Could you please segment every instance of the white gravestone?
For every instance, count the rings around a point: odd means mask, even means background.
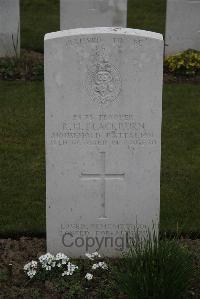
[[[95,250],[106,256],[118,256],[122,250],[126,249],[136,226],[141,232],[155,224],[156,231],[159,218],[160,194],[161,117],[162,101],[162,75],[163,43],[162,36],[156,33],[131,29],[109,28],[91,28],[89,29],[76,29],[47,34],[45,38],[45,87],[46,109],[46,174],[47,206],[47,247],[50,252],[64,252],[74,257],[83,256],[86,251],[91,252]]]
[[[193,49],[200,50],[200,0],[168,0],[167,3],[166,31],[165,42],[165,55],[167,56],[175,54],[179,52],[184,51],[188,49]]]
[[[0,57],[3,57],[16,56],[20,54],[20,17],[19,0],[0,0]]]
[[[103,27],[107,26],[108,27],[113,26],[126,27],[127,21],[127,0],[60,0],[60,26],[61,30],[68,29],[78,28],[99,27]]]

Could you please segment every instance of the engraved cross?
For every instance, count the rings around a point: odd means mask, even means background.
[[[106,173],[106,153],[104,152],[100,152],[101,157],[100,162],[101,168],[99,172],[100,173],[81,173],[81,179],[86,180],[99,180],[101,184],[101,193],[102,205],[101,203],[102,209],[102,215],[98,218],[103,219],[107,218],[106,213],[106,181],[109,180],[124,180],[125,174],[126,173]]]

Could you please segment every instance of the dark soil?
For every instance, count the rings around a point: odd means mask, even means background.
[[[200,76],[199,74],[195,76],[189,76],[191,77],[178,75],[176,76],[171,73],[167,72],[164,72],[164,76],[163,77],[164,83],[181,83],[179,84],[185,83],[200,84]]]
[[[24,274],[23,268],[26,263],[32,260],[37,260],[40,255],[46,253],[45,242],[47,241],[43,238],[32,238],[22,237],[17,240],[10,239],[0,239],[0,299],[12,299],[16,298],[23,299],[37,298],[38,299],[75,299],[102,299],[106,297],[99,296],[98,287],[99,289],[98,280],[96,285],[92,287],[86,282],[83,287],[84,291],[87,295],[80,295],[74,297],[68,296],[66,292],[63,293],[63,290],[58,283],[50,280],[44,282],[38,281],[32,281]],[[120,294],[120,292],[114,288],[113,298],[118,299],[127,299],[127,297]],[[103,276],[100,283],[102,286],[103,280]],[[110,287],[106,284],[105,285],[105,289]],[[60,280],[59,276],[56,280]]]
[[[46,253],[45,243],[45,239],[21,237],[19,240],[7,239],[0,239],[0,299],[8,299],[21,298],[19,299],[40,298],[50,299],[69,298],[59,294],[54,290],[51,289],[49,283],[35,282],[29,282],[24,273],[23,268],[25,264],[33,259],[37,259],[40,255]],[[192,285],[186,296],[187,299],[192,298],[196,299],[200,298],[200,239],[196,240],[184,239],[180,241],[188,247],[192,254],[194,262],[194,273],[192,281]],[[113,299],[124,299],[127,297],[120,295],[118,291],[113,294]],[[92,293],[87,298],[88,299],[102,298]],[[86,298],[86,297],[78,297],[81,298]]]
[[[45,253],[45,239],[32,238],[23,238],[23,237],[18,240],[6,239],[1,239],[0,242],[0,289],[0,299],[13,298],[34,298],[35,287],[30,284],[26,285],[27,283],[27,279],[24,274],[23,267],[25,264],[33,259],[35,259],[42,254]]]
[[[200,299],[200,239],[194,240],[186,239],[182,239],[181,242],[182,243],[186,245],[192,254],[193,258],[194,266],[194,273],[192,281],[191,288],[188,293],[188,296],[185,297],[188,298]]]
[[[7,58],[1,58],[0,61],[0,80],[31,80],[29,81],[38,80],[43,80],[44,74],[44,69],[43,62],[44,58],[42,53],[34,52],[36,51],[26,50],[21,50],[21,54],[19,59],[19,57]]]

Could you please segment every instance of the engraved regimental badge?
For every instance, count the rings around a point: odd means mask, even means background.
[[[119,70],[113,65],[110,62],[107,57],[102,56],[97,59],[96,63],[91,64],[88,66],[87,75],[87,88],[90,96],[93,101],[98,103],[102,105],[111,103],[117,99],[120,93],[121,89],[121,80]]]

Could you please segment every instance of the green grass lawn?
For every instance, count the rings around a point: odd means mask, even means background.
[[[21,0],[21,38],[22,48],[31,49],[38,51],[43,52],[43,41],[45,33],[59,30],[59,0]],[[148,30],[157,32],[164,33],[165,21],[165,16],[166,0],[128,0],[128,27],[132,28],[136,28]]]
[[[1,106],[0,119],[1,135],[0,140],[1,164],[1,186],[0,233],[7,235],[13,233],[34,233],[45,232],[45,165],[44,142],[44,101],[43,82],[6,82],[0,81],[0,98]],[[200,193],[200,148],[199,144],[200,136],[200,86],[185,84],[168,84],[164,85],[163,114],[162,153],[161,196],[161,231],[176,231],[177,227],[186,232],[200,232],[200,207],[199,203]]]
[[[4,233],[11,232],[22,232],[26,231],[33,232],[39,232],[44,231],[45,223],[45,177],[44,144],[44,106],[43,83],[5,82],[0,81],[0,99],[1,105],[0,120],[1,134],[0,141],[1,169],[1,186],[2,192],[1,196],[0,223],[0,231]]]
[[[200,86],[196,85],[178,84],[169,84],[164,87],[163,110],[162,153],[161,197],[161,224],[163,230],[175,230],[176,226],[183,231],[187,232],[192,231],[200,232],[200,206],[199,202],[200,198],[200,137]]]
[[[59,0],[20,0],[21,10],[21,47],[23,48],[30,49],[38,51],[43,52],[44,35],[49,32],[59,31]]]
[[[128,27],[132,28],[143,29],[145,30],[158,32],[164,34],[165,28],[165,24],[166,4],[166,0],[128,0]]]

